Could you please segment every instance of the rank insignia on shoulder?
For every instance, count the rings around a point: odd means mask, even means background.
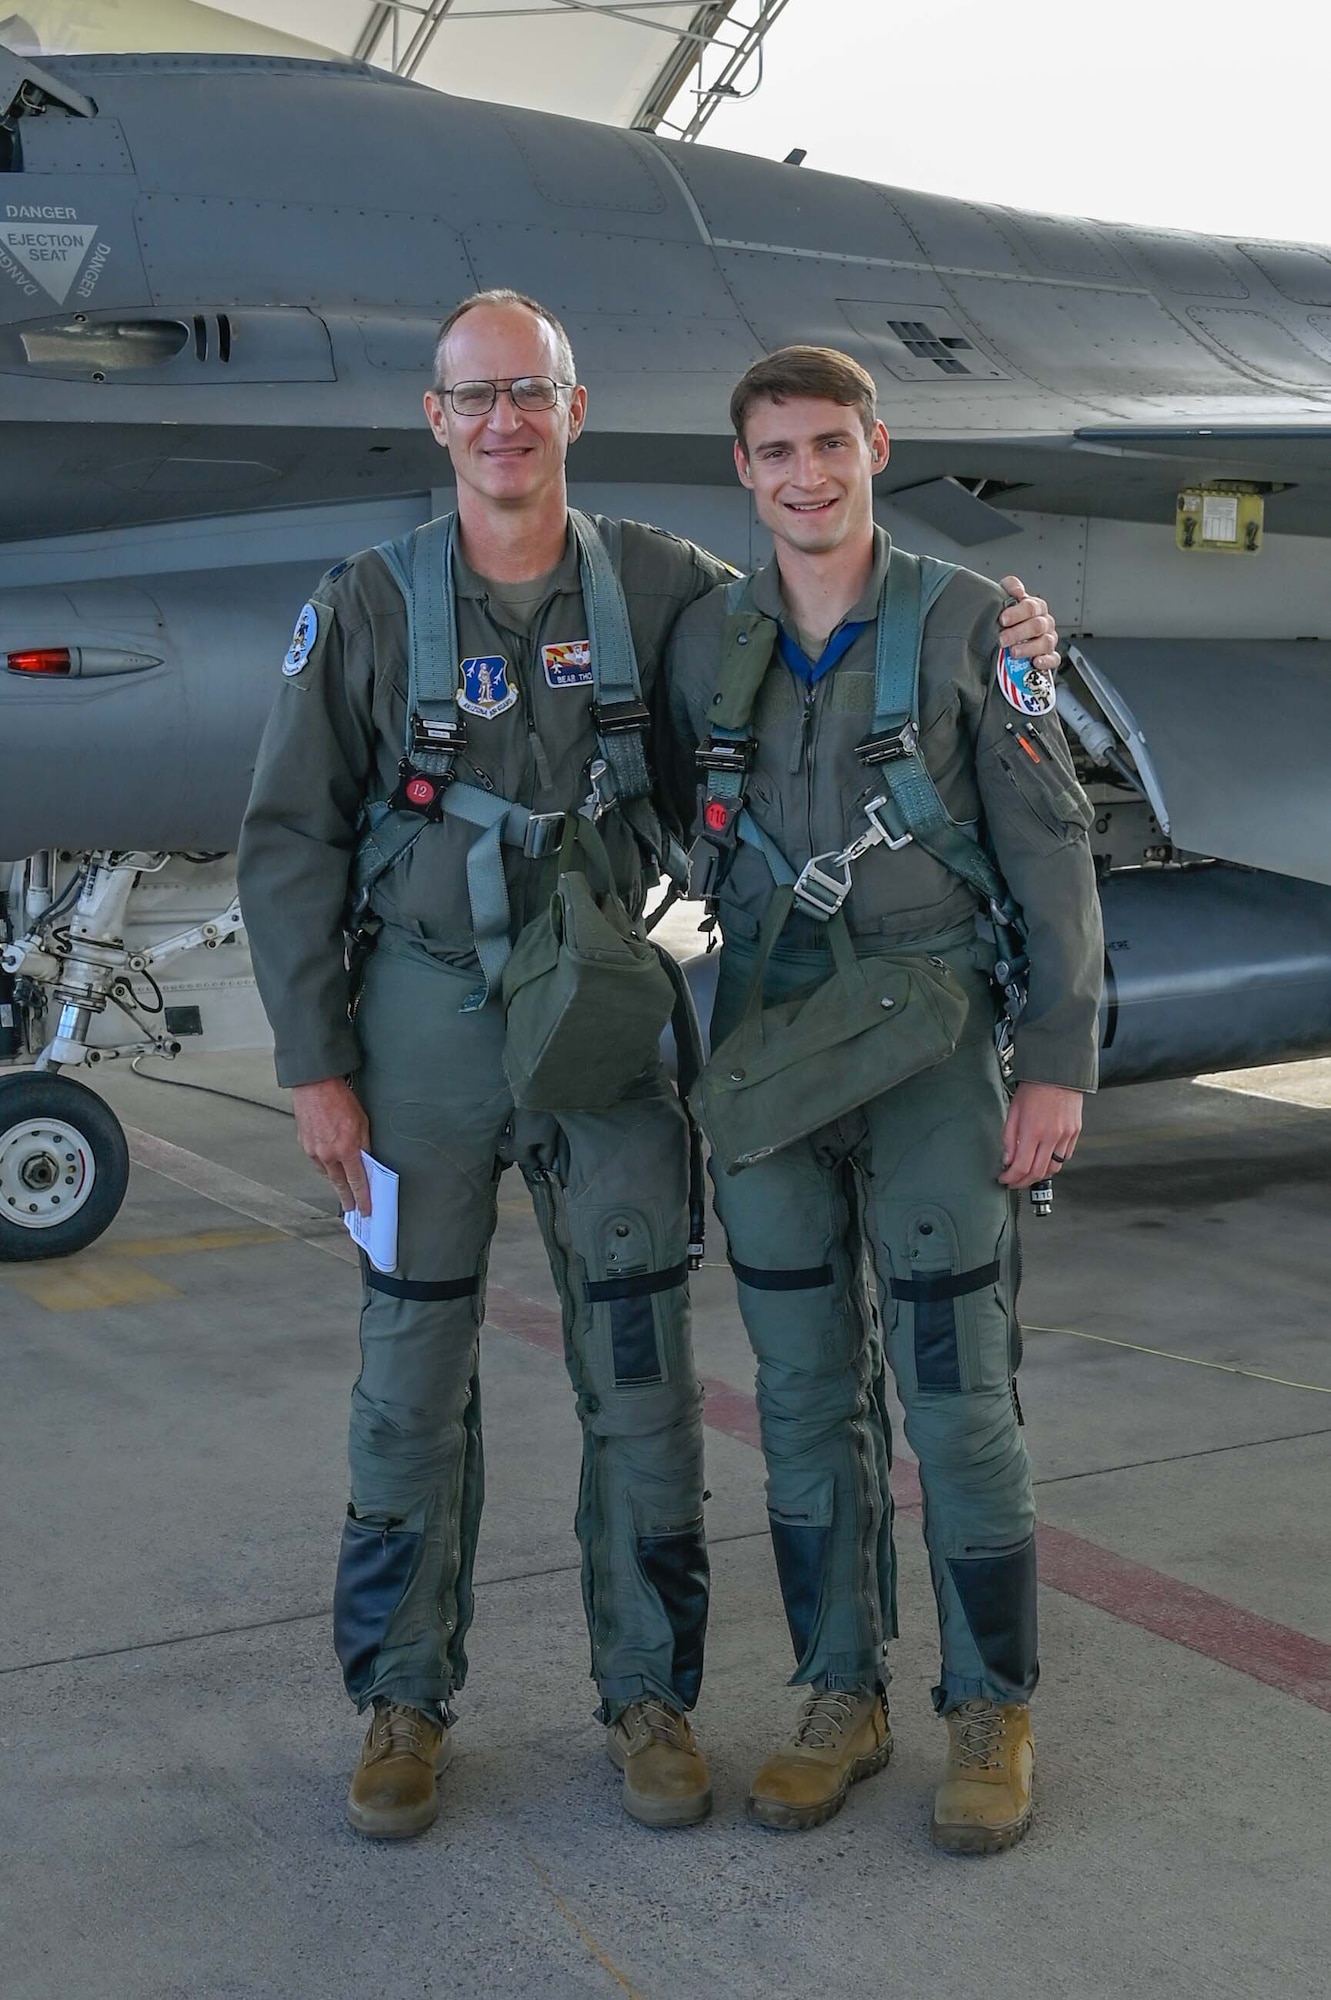
[[[545,678],[548,686],[553,689],[593,684],[594,676],[592,668],[590,643],[586,638],[575,641],[543,645],[542,656]]]
[[[502,656],[481,656],[462,660],[460,664],[462,683],[458,695],[458,706],[465,711],[484,719],[493,719],[515,705],[518,699],[517,689],[509,684],[507,659]]]
[[[318,614],[313,604],[307,602],[299,614],[290,646],[283,661],[282,670],[284,676],[293,677],[301,672],[307,663],[318,637],[319,629]]]
[[[1013,657],[1004,646],[999,652],[996,669],[997,684],[1007,703],[1020,713],[1032,716],[1042,716],[1055,709],[1056,693],[1053,675],[1026,659]]]

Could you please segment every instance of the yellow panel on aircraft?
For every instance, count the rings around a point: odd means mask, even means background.
[[[1231,484],[1188,489],[1178,494],[1176,520],[1176,546],[1186,552],[1257,553],[1262,545],[1265,500],[1260,493]]]

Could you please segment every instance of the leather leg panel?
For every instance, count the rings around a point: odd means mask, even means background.
[[[674,1637],[672,1685],[685,1707],[692,1708],[697,1699],[702,1678],[710,1572],[702,1524],[676,1533],[638,1537],[638,1553],[645,1575],[664,1605]]]
[[[380,1526],[354,1518],[350,1513],[344,1525],[334,1596],[334,1642],[348,1693],[357,1700],[373,1680],[376,1660],[394,1614],[406,1593],[421,1553],[422,1535],[418,1532]]]

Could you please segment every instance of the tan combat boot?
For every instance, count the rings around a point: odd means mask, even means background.
[[[364,1835],[385,1839],[410,1837],[425,1831],[437,1817],[440,1805],[437,1777],[449,1760],[453,1745],[446,1726],[412,1706],[378,1701],[348,1793],[347,1816],[354,1828]]]
[[[805,1700],[792,1739],[765,1762],[753,1781],[748,1800],[748,1816],[767,1828],[796,1831],[818,1825],[839,1811],[852,1784],[879,1771],[891,1757],[892,1739],[885,1699],[880,1692],[812,1689]]]
[[[1033,1739],[1028,1705],[1017,1703],[999,1705],[987,1699],[974,1699],[947,1714],[949,1753],[943,1781],[936,1794],[932,1826],[933,1843],[949,1852],[963,1854],[995,1853],[1015,1845],[1027,1832],[1032,1816]]]
[[[609,1760],[624,1774],[623,1803],[628,1814],[642,1824],[659,1829],[692,1825],[704,1819],[712,1808],[712,1791],[709,1769],[692,1733],[688,1718],[654,1696],[632,1703],[605,1732]]]

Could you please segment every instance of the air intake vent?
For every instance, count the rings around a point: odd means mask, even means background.
[[[933,362],[943,373],[966,375],[972,371],[958,358],[959,352],[974,352],[973,343],[960,336],[938,336],[923,320],[906,320],[890,319],[887,324],[910,354]]]
[[[840,307],[853,329],[872,350],[866,358],[905,382],[938,382],[941,378],[983,381],[1008,380],[1008,371],[996,364],[946,307],[841,299]]]

